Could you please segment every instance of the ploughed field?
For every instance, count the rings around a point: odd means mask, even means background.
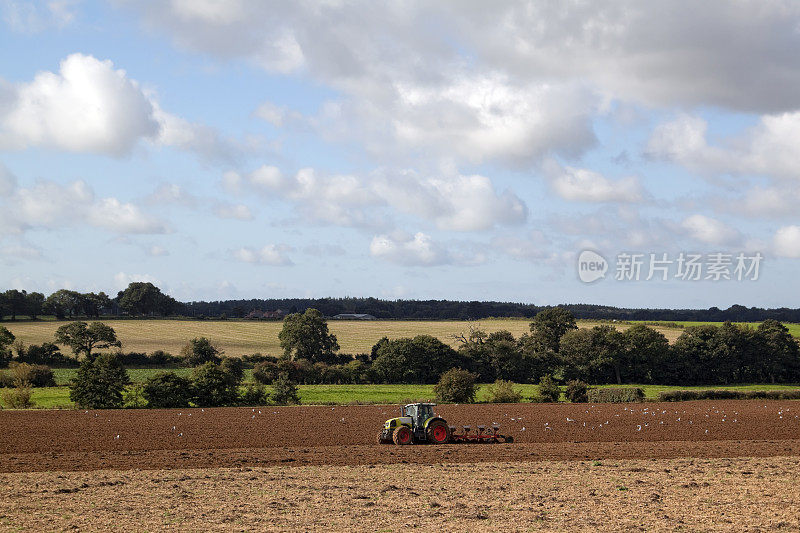
[[[502,433],[514,436],[514,444],[464,444],[401,446],[375,444],[375,438],[385,419],[397,416],[398,406],[316,406],[154,410],[64,411],[0,411],[0,472],[117,469],[156,469],[293,465],[363,465],[393,463],[422,463],[526,462],[544,460],[646,459],[683,457],[800,456],[800,402],[762,400],[627,404],[509,404],[437,406],[437,413],[455,426],[499,423]]]

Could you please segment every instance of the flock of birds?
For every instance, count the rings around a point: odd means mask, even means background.
[[[705,411],[678,409],[667,409],[662,406],[640,405],[622,406],[620,412],[598,419],[599,411],[596,405],[589,405],[583,410],[560,419],[551,421],[536,420],[536,415],[526,420],[524,416],[504,414],[504,423],[512,431],[524,433],[538,430],[542,432],[552,432],[555,428],[557,432],[570,434],[596,432],[612,427],[617,433],[646,433],[657,429],[673,431],[679,428],[690,429],[693,434],[709,435],[722,424],[741,425],[739,411],[709,406]],[[766,420],[773,416],[776,424],[792,424],[800,436],[800,410],[790,407],[766,404],[758,407],[757,419]],[[249,417],[254,420],[266,414],[278,414],[278,410],[252,408]],[[205,413],[205,408],[185,413],[180,410],[175,416],[188,418]],[[169,433],[177,438],[184,438],[184,433],[179,428],[179,424],[175,424],[169,429]],[[93,414],[96,419],[100,414],[86,410],[85,415]],[[122,434],[115,434],[112,439],[117,441],[122,438]],[[345,423],[347,417],[341,417],[338,422]],[[392,416],[386,411],[380,412],[387,417]],[[499,422],[493,422],[493,426],[501,426]],[[748,417],[752,419],[754,413],[750,412]],[[331,411],[335,411],[337,407],[331,407]],[[603,412],[609,408],[604,406]]]

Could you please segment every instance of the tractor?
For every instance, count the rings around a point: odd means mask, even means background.
[[[378,444],[390,444],[405,445],[415,443],[431,443],[435,444],[454,443],[513,443],[513,437],[501,435],[499,431],[499,426],[494,425],[488,430],[483,426],[477,426],[474,434],[470,426],[463,426],[463,433],[457,433],[455,426],[449,426],[444,419],[435,415],[433,411],[434,403],[411,403],[401,408],[400,417],[387,420],[382,430],[378,433],[377,440]]]

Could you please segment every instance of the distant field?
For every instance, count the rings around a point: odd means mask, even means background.
[[[103,320],[113,327],[122,343],[122,350],[128,352],[150,352],[161,350],[177,355],[182,347],[192,338],[206,336],[219,345],[228,356],[240,356],[257,352],[276,356],[281,354],[278,336],[283,322],[159,320]],[[426,334],[432,335],[453,346],[459,343],[452,336],[461,333],[468,334],[470,323],[463,321],[379,321],[329,321],[330,330],[337,336],[342,353],[368,353],[377,341],[385,336],[391,339]],[[45,321],[35,322],[3,323],[17,338],[26,344],[39,344],[52,341],[55,330],[64,322]],[[489,333],[501,330],[509,330],[516,338],[529,331],[530,320],[505,318],[476,321],[472,324]],[[681,332],[677,328],[659,328],[672,342]],[[596,322],[579,321],[580,327],[592,327]],[[630,326],[618,325],[619,329],[623,330]]]
[[[666,324],[678,324],[684,327],[706,325],[710,325],[719,326],[723,324],[722,322],[683,321],[631,321],[635,323],[665,324],[664,328],[667,328]],[[800,324],[794,323],[784,323],[792,336],[800,338]],[[738,322],[736,324],[742,324],[756,328],[762,322]],[[680,328],[668,328],[674,331],[680,331]]]
[[[353,403],[374,404],[400,404],[414,401],[434,399],[433,385],[399,384],[386,384],[346,385],[299,385],[301,403],[308,405],[333,404],[344,405]],[[66,384],[74,374],[74,370],[66,369],[56,369],[57,383],[63,386],[33,389],[32,400],[36,408],[75,408],[69,398],[69,390]],[[800,384],[771,385],[767,384],[751,385],[705,386],[625,385],[627,387],[640,387],[644,390],[646,399],[656,399],[661,391],[722,389],[729,390],[792,390],[800,388]],[[136,369],[128,371],[132,381],[140,382],[163,369]],[[538,393],[538,386],[533,384],[519,384],[514,386],[523,396],[523,402]],[[477,401],[486,401],[489,392],[487,385],[480,385],[477,397]],[[188,375],[192,369],[174,369],[179,373]],[[252,374],[248,371],[245,377],[246,381],[252,381]],[[616,385],[601,385],[600,388],[616,387]],[[0,406],[4,406],[0,399]]]

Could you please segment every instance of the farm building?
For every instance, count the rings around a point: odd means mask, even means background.
[[[342,314],[338,314],[332,317],[333,319],[344,320],[376,320],[376,317],[370,314],[356,313],[344,313]]]

